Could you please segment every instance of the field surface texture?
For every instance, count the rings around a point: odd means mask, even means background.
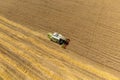
[[[120,80],[120,0],[0,0],[0,80]],[[50,32],[58,32],[65,36],[71,40],[69,46],[67,46],[67,49],[63,49],[60,45],[50,41],[46,35]]]

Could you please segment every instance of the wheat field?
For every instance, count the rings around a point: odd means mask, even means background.
[[[114,1],[114,0],[75,0],[20,0],[22,1],[16,0],[0,0],[0,80],[120,80],[120,26],[120,12],[119,5],[120,1],[118,0]],[[64,49],[59,45],[50,41],[47,37],[48,32],[58,32],[62,34],[71,40],[69,46],[68,44],[67,49]]]

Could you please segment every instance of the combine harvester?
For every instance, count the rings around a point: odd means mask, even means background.
[[[61,44],[63,48],[66,49],[66,47],[69,43],[70,41],[71,40],[66,38],[60,34],[56,32],[55,31],[52,35],[52,33],[48,33],[48,38],[52,41],[58,43],[60,46]]]

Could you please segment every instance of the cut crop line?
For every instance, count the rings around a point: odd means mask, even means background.
[[[0,34],[1,38],[0,38],[0,42],[1,44],[6,46],[8,49],[12,49],[15,53],[18,53],[16,54],[22,57],[23,57],[29,61],[35,63],[33,64],[40,68],[37,69],[41,69],[43,73],[44,73],[48,76],[52,77],[53,79],[54,77],[58,80],[61,80],[61,78],[57,78],[57,75],[53,74],[53,72],[49,70],[46,70],[48,69],[44,67],[40,64],[36,63],[34,59],[31,59],[33,58],[27,55],[25,54],[27,53],[25,53],[19,49],[15,47],[16,46],[9,44],[11,43],[5,42],[5,41],[4,39],[6,39],[9,41],[13,42],[14,40],[14,44],[18,44],[20,46],[21,45],[22,47],[22,44],[21,44],[17,42],[13,39],[3,34]],[[23,48],[26,50],[28,50],[24,48],[28,48],[27,47],[26,45],[23,45]],[[32,54],[35,54],[33,51]],[[32,48],[31,51],[33,50]],[[5,38],[3,39],[2,39],[3,38]],[[24,55],[23,56],[23,54],[24,54]]]

